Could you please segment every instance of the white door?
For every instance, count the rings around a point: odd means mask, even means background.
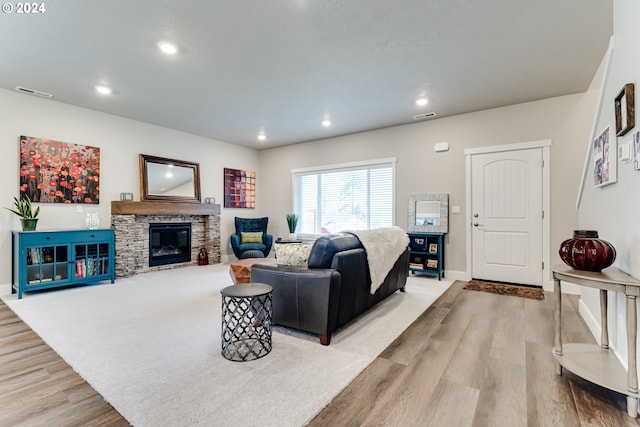
[[[472,264],[472,278],[541,286],[543,282],[543,207],[542,180],[543,159],[542,148],[529,149],[473,155],[471,160]]]

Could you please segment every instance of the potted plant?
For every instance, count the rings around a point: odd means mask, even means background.
[[[298,216],[294,213],[291,213],[286,215],[286,220],[288,225],[289,233],[289,237],[288,235],[289,240],[296,240],[297,236],[296,237],[295,231],[297,227],[298,220]]]
[[[7,208],[6,209],[12,212],[20,217],[23,231],[34,231],[36,228],[38,219],[37,218],[41,207],[37,207],[34,211],[32,202],[29,197],[26,193],[22,199],[14,198],[14,203],[15,209]]]

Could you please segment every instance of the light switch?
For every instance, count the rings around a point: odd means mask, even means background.
[[[455,214],[459,214],[460,212],[460,206],[456,205],[451,207],[451,212]]]

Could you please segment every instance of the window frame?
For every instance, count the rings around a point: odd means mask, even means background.
[[[352,170],[366,170],[381,166],[391,167],[391,198],[392,202],[391,217],[392,226],[396,224],[396,169],[397,157],[391,157],[385,158],[343,163],[291,169],[292,207],[292,212],[296,212],[296,204],[299,200],[296,196],[296,192],[301,190],[296,188],[296,177],[302,175],[309,175]],[[298,238],[305,239],[314,239],[323,235],[319,233],[297,233]]]

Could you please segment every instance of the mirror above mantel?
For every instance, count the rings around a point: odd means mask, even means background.
[[[408,204],[408,232],[433,232],[448,233],[448,193],[428,193],[424,194],[409,195]]]
[[[140,154],[140,169],[141,201],[153,201],[201,203],[199,164],[192,162]]]

